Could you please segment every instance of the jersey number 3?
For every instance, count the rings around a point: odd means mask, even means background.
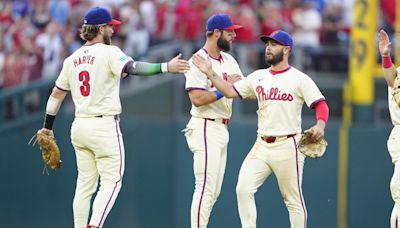
[[[79,81],[83,82],[82,83],[82,85],[80,87],[81,94],[86,97],[87,96],[90,94],[90,86],[89,82],[90,78],[89,73],[88,71],[81,71],[79,74]]]

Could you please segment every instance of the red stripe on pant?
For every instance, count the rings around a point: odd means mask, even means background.
[[[101,218],[99,224],[99,226],[90,226],[89,228],[93,227],[96,228],[101,226],[105,219],[107,210],[111,201],[113,198],[117,187],[122,178],[122,164],[124,163],[123,158],[122,151],[122,147],[120,139],[120,129],[117,120],[114,120],[116,125],[115,124],[116,130],[118,143],[119,147],[120,157],[120,167],[119,172],[120,178],[115,184],[114,188],[110,197],[105,207]]]
[[[297,179],[297,183],[298,187],[299,195],[301,202],[304,213],[304,228],[306,228],[307,218],[307,213],[305,207],[302,193],[300,183],[300,177],[298,161],[298,150],[295,138],[292,136],[296,152],[296,163]]]
[[[197,227],[200,228],[200,214],[202,201],[205,189],[206,182],[207,176],[207,160],[208,156],[207,143],[206,133],[207,121],[205,118],[204,123],[204,136],[205,154],[205,160],[204,177],[203,186],[201,195],[199,204],[198,209],[197,221],[198,225]]]

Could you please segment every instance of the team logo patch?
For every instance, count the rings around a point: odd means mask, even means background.
[[[124,56],[119,59],[122,63],[123,62],[129,59],[129,56]]]
[[[223,78],[226,82],[227,81],[228,81],[229,76],[225,71],[223,74],[222,72]],[[211,88],[214,88],[215,87],[212,83],[211,86]]]

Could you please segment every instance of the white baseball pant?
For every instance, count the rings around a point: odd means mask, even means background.
[[[394,202],[394,206],[392,210],[390,221],[390,228],[400,228],[400,158],[399,160],[400,154],[400,126],[396,126],[392,130],[387,142],[388,150],[393,162],[394,166],[394,170],[392,178],[391,177],[390,187],[392,198]]]
[[[240,170],[236,189],[240,219],[243,228],[256,228],[257,213],[255,200],[254,196],[258,189],[273,172],[276,177],[282,197],[289,213],[291,228],[305,228],[307,220],[307,213],[302,191],[302,176],[305,156],[298,151],[297,147],[297,143],[301,136],[299,133],[298,135],[287,138],[271,143],[267,143],[258,137],[254,145],[245,159]]]
[[[114,204],[120,190],[122,183],[122,179],[124,172],[125,153],[122,136],[119,126],[119,118],[112,116],[101,116],[103,117],[83,118],[75,118],[71,128],[71,137],[72,143],[75,149],[78,172],[75,194],[73,202],[74,224],[74,228],[85,228],[88,224],[88,220],[92,195],[96,192],[99,178],[100,176],[100,186],[92,206],[92,213],[89,225],[93,225],[98,227],[102,227],[106,218]]]
[[[212,208],[220,193],[221,189],[226,165],[227,155],[227,148],[229,137],[227,126],[218,119],[214,120],[215,121],[200,118],[192,117],[184,131],[189,149],[192,151],[194,163],[193,167],[195,179],[195,188],[192,200],[191,209],[191,228],[205,228],[207,226]]]

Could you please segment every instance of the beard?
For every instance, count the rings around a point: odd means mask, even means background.
[[[268,64],[273,65],[275,65],[283,61],[284,53],[282,49],[280,52],[275,55],[271,55],[273,56],[270,58],[266,56],[268,55],[265,55],[265,60]]]
[[[106,32],[103,36],[103,40],[106,45],[111,45],[111,39],[110,34],[109,36]]]
[[[231,45],[226,39],[221,36],[217,41],[217,47],[223,51],[225,52],[229,52],[231,49]]]

